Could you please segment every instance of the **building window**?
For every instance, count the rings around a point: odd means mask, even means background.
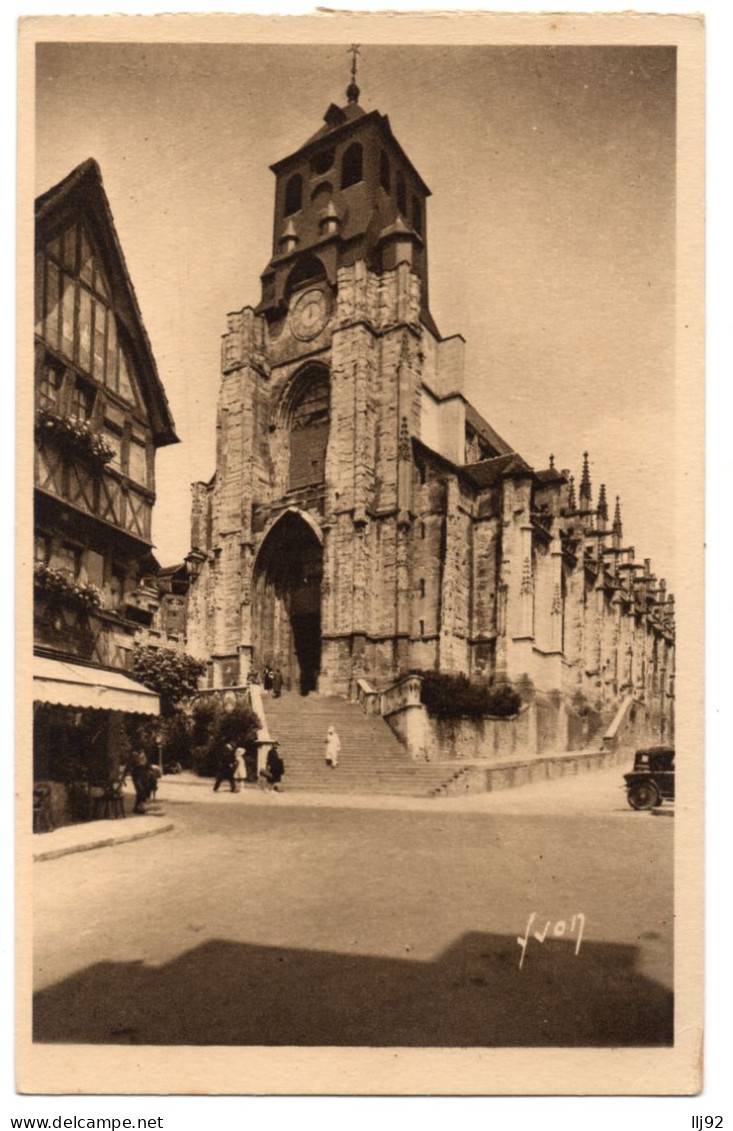
[[[426,590],[425,579],[421,578],[419,581],[419,594],[420,598],[424,599],[426,594]]]
[[[426,469],[425,464],[421,461],[417,461],[415,465],[418,477],[419,485],[425,485],[426,481]]]
[[[326,204],[331,197],[333,189],[332,184],[328,181],[324,181],[317,185],[311,195],[311,201],[317,203]]]
[[[422,619],[420,619],[419,624],[419,634],[421,637],[425,635],[425,621]]]
[[[333,165],[335,155],[333,150],[327,150],[315,155],[311,161],[311,172],[316,175],[321,175],[327,172]]]
[[[412,219],[413,227],[418,234],[422,234],[423,230],[423,226],[422,207],[420,199],[415,195],[412,196]]]
[[[396,174],[396,192],[397,208],[399,213],[406,217],[407,213],[407,195],[405,179],[401,171],[398,170]]]
[[[389,158],[386,152],[382,150],[380,157],[380,183],[382,188],[388,193],[391,191],[391,174]]]
[[[426,526],[424,522],[420,522],[420,537],[423,541],[426,536]]]
[[[300,210],[302,205],[302,178],[300,174],[296,174],[291,177],[287,183],[285,193],[285,204],[284,215],[288,216]]]
[[[109,580],[109,584],[112,607],[117,608],[123,604],[125,591],[125,575],[123,571],[113,568]]]
[[[41,374],[38,389],[38,399],[39,407],[54,411],[58,410],[63,374],[59,368],[45,361]]]
[[[51,552],[51,540],[49,536],[41,533],[36,533],[34,537],[34,564],[46,566],[50,560]]]
[[[145,444],[133,438],[130,440],[129,449],[129,468],[128,473],[131,479],[140,484],[147,486],[148,481],[147,466],[147,456]]]
[[[95,395],[94,390],[83,382],[77,380],[72,390],[69,412],[70,416],[80,421],[86,421],[90,419],[94,405]]]
[[[346,149],[343,157],[341,187],[346,188],[361,181],[362,179],[363,151],[361,143],[354,143]]]
[[[77,579],[81,571],[82,553],[81,548],[69,543],[62,543],[58,549],[55,556],[55,566],[60,569],[69,574],[72,578]]]
[[[76,224],[48,242],[37,260],[36,284],[40,292],[37,296],[38,331],[52,348],[61,350],[65,355],[98,381],[134,405],[139,403],[134,378],[119,344],[115,316],[111,308],[109,287],[83,224]]]
[[[329,430],[329,402],[330,394],[328,376],[323,370],[317,369],[310,378],[306,375],[292,403],[290,417],[290,458],[289,481],[291,489],[323,482],[325,477],[325,461]]]

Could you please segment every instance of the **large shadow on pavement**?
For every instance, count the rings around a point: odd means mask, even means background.
[[[522,971],[519,967],[520,950],[514,937],[468,932],[434,962],[428,962],[210,941],[157,968],[138,963],[98,963],[35,995],[34,1040],[44,1042],[221,1045],[500,1047],[519,1046],[659,1046],[673,1043],[673,994],[636,971],[637,947],[584,941],[577,957],[573,943],[555,939],[528,947]]]

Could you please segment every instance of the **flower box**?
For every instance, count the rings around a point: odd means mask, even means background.
[[[82,460],[94,471],[100,473],[114,457],[114,450],[99,432],[94,431],[88,421],[83,421],[73,417],[62,416],[46,408],[40,408],[36,414],[35,434],[38,441],[52,440],[59,448],[66,458],[76,458]]]
[[[92,613],[101,608],[103,603],[101,589],[91,584],[83,584],[76,581],[67,571],[39,564],[34,567],[34,588],[50,602],[69,605],[87,613]]]

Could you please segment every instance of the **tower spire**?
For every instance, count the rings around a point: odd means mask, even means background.
[[[357,63],[357,58],[360,54],[359,45],[353,44],[346,51],[352,55],[351,66],[351,81],[348,86],[346,92],[348,103],[358,103],[360,93],[360,89],[356,83]]]
[[[606,495],[606,486],[603,482],[600,487],[597,509],[598,518],[605,522],[608,520],[608,507]]]
[[[622,527],[620,501],[620,496],[616,496],[614,516],[612,527],[613,541],[615,547],[620,547],[622,539]]]
[[[580,510],[590,510],[592,505],[591,485],[589,469],[589,460],[588,451],[583,452],[583,464],[580,488],[579,490]]]

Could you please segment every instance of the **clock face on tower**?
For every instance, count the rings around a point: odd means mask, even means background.
[[[320,288],[312,288],[297,296],[291,306],[289,315],[291,331],[298,340],[309,340],[317,336],[323,329],[327,323],[331,312],[331,304],[330,295],[324,290]]]

